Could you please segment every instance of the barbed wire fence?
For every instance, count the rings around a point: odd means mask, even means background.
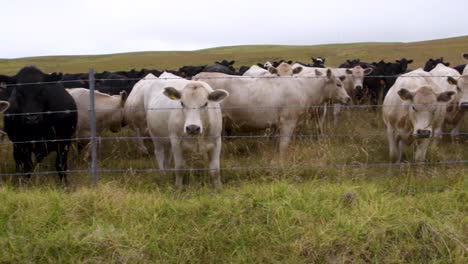
[[[68,141],[66,142],[74,142],[84,140],[89,140],[91,153],[90,168],[86,169],[59,171],[64,173],[73,174],[89,173],[92,177],[93,186],[97,186],[99,181],[99,173],[124,173],[128,172],[137,173],[167,172],[184,171],[208,171],[213,170],[208,168],[158,169],[154,168],[136,169],[131,168],[125,169],[99,169],[98,164],[98,154],[97,149],[98,141],[149,139],[169,139],[170,137],[131,136],[101,137],[97,135],[96,126],[96,114],[99,112],[114,111],[114,109],[95,108],[95,103],[96,81],[120,81],[117,79],[96,79],[94,69],[91,68],[89,72],[89,96],[90,105],[89,112],[91,133],[91,137],[78,137],[67,139],[50,139],[26,141],[16,141],[5,143],[0,143],[0,145],[15,144],[29,144]],[[365,163],[347,164],[326,164],[286,166],[249,166],[221,167],[221,171],[285,170],[330,169],[344,169],[376,167],[395,167],[402,166],[402,164],[390,163]],[[280,138],[284,137],[293,138],[309,138],[313,139],[326,138],[352,138],[361,137],[365,138],[386,136],[388,133],[379,133],[357,134],[350,133],[336,134],[319,134],[271,135],[224,135],[218,136],[224,139],[249,139]],[[332,104],[327,105],[287,106],[260,106],[238,107],[223,107],[223,109],[249,108],[254,109],[268,110],[280,108],[315,109],[334,108]],[[404,164],[408,166],[431,166],[454,165],[464,165],[468,164],[468,160],[462,159],[460,160],[448,160],[433,162],[409,162]],[[324,76],[293,76],[289,77],[267,76],[256,77],[244,76],[222,76],[218,77],[203,77],[203,79],[233,79],[244,78],[248,79],[297,78],[324,78]],[[67,114],[75,112],[79,112],[79,110],[67,110],[63,111],[54,111],[23,113],[13,113],[3,114],[6,116],[24,116],[42,114],[46,115],[61,114]],[[349,109],[362,109],[390,107],[402,107],[402,105],[361,104],[344,106]],[[27,85],[50,84],[81,81],[79,80],[69,80],[67,81],[43,82],[4,85],[4,87],[12,87],[20,85]],[[130,111],[167,111],[181,108],[131,108]],[[126,80],[138,81],[143,80],[169,80],[173,79],[177,80],[184,79],[175,77],[151,78],[127,78]],[[398,76],[377,76],[365,76],[369,78],[410,77],[421,77],[408,75]],[[0,176],[23,176],[31,173],[0,173]],[[49,175],[59,172],[55,171],[33,172],[36,175]],[[453,76],[431,76],[437,78],[445,78]],[[451,135],[451,133],[439,133],[440,136],[447,135]],[[193,137],[188,136],[179,138],[186,139],[193,139]],[[458,136],[466,136],[468,133],[462,132]]]

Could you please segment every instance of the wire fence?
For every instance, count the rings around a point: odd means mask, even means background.
[[[147,136],[130,136],[100,137],[96,131],[96,115],[101,112],[116,111],[110,108],[96,108],[94,99],[95,85],[97,81],[121,81],[114,79],[94,79],[94,70],[90,70],[88,82],[90,93],[90,104],[89,113],[90,117],[91,137],[57,138],[16,141],[0,143],[0,146],[11,144],[15,145],[22,144],[41,144],[65,142],[90,141],[92,155],[89,169],[84,169],[60,171],[33,172],[36,175],[46,175],[58,173],[77,174],[90,173],[93,177],[94,184],[98,184],[98,173],[143,173],[189,171],[211,171],[215,169],[204,168],[164,169],[146,168],[106,169],[98,167],[97,144],[102,141],[127,140],[168,140],[175,137]],[[298,170],[321,169],[345,169],[379,167],[387,167],[410,166],[414,167],[427,166],[460,165],[466,165],[468,160],[462,159],[458,160],[449,160],[433,162],[410,162],[402,164],[392,163],[374,163],[353,161],[352,163],[336,164],[297,165],[279,166],[251,166],[221,167],[220,171],[243,171],[266,170]],[[326,134],[322,133],[310,134],[286,134],[264,133],[259,135],[233,135],[203,136],[207,139],[276,139],[286,138],[299,139],[340,138],[360,138],[383,137],[389,135],[385,133],[346,133]],[[335,108],[333,104],[322,104],[318,105],[295,105],[265,106],[257,105],[233,107],[208,107],[204,109],[219,109],[223,110],[236,109],[272,110],[277,109],[300,109],[304,110]],[[69,114],[76,112],[80,113],[83,110],[64,110],[60,111],[43,111],[23,113],[5,113],[4,117],[42,115]],[[201,79],[234,79],[245,78],[249,79],[294,78],[324,78],[324,76],[295,76],[289,77],[267,76],[258,77],[238,76],[221,76],[217,77],[205,77]],[[387,107],[409,107],[405,105],[359,104],[361,105],[346,105],[345,109],[371,109]],[[180,107],[160,108],[140,107],[126,107],[125,111],[168,111],[182,108]],[[11,84],[4,87],[14,87],[24,85],[52,84],[82,81],[81,79],[63,81]],[[125,79],[130,81],[153,80],[180,80],[179,76],[162,78],[131,78]],[[395,76],[371,75],[365,78],[414,77],[422,76],[400,75]],[[30,175],[31,172],[18,172],[14,173],[0,173],[0,176],[19,176]],[[199,140],[199,137],[187,136],[179,136],[178,139],[187,140]],[[452,135],[452,133],[441,132],[437,136]],[[457,136],[467,136],[467,132],[460,132]],[[435,78],[445,78],[454,76],[431,76]],[[439,103],[432,106],[440,106]]]

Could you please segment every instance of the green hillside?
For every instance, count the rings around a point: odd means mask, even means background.
[[[60,56],[34,57],[14,59],[0,59],[0,74],[14,74],[22,67],[26,65],[35,65],[47,72],[61,71],[66,72],[86,72],[90,67],[94,67],[97,71],[110,70],[128,70],[134,68],[176,69],[184,65],[198,65],[209,64],[216,60],[228,59],[237,61],[236,66],[252,64],[281,58],[309,62],[311,56],[322,56],[326,58],[328,66],[336,66],[347,59],[358,58],[364,61],[392,60],[404,57],[414,59],[413,68],[422,66],[429,57],[443,57],[454,65],[461,64],[460,53],[468,51],[468,36],[454,38],[408,43],[369,43],[335,44],[308,46],[253,45],[249,46],[242,46],[222,47],[193,51],[138,52],[104,55],[82,56]]]

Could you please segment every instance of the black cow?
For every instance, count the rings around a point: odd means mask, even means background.
[[[62,85],[66,88],[89,88],[89,74],[85,73],[79,73],[75,74],[64,74],[61,80]]]
[[[119,95],[122,91],[126,91],[129,95],[137,80],[132,80],[123,75],[118,74],[113,72],[109,72],[105,71],[106,72],[95,74],[96,82],[96,90],[111,95]]]
[[[32,157],[33,153],[38,164],[51,152],[57,152],[55,165],[59,176],[60,182],[66,184],[67,158],[72,136],[74,134],[77,122],[77,108],[73,99],[60,83],[41,83],[50,81],[49,76],[33,66],[28,66],[21,69],[15,77],[17,81],[17,85],[15,86],[9,99],[10,107],[6,112],[4,118],[5,131],[10,139],[13,143],[13,153],[16,164],[16,169],[17,173],[24,173],[29,179],[34,168]]]
[[[239,75],[239,72],[238,74],[233,66],[232,66],[235,62],[236,61],[231,61],[229,62],[225,60],[224,60],[221,62],[216,61],[214,65],[206,66],[203,70],[203,72],[218,72],[227,74],[232,75]]]
[[[317,58],[312,57],[312,62],[313,62],[311,66],[312,67],[325,68],[325,63],[326,59],[322,57],[315,57]]]
[[[467,64],[461,64],[463,65],[458,65],[453,68],[456,70],[461,74],[463,74],[465,68]]]
[[[425,64],[424,68],[423,69],[428,72],[435,68],[437,65],[437,64],[441,63],[445,65],[445,66],[449,66],[451,64],[448,62],[444,62],[444,61],[443,57],[439,57],[441,58],[435,59],[430,58]]]
[[[159,77],[162,73],[163,72],[155,69],[141,69],[138,75],[138,76],[140,79],[145,77],[146,76],[151,73],[152,74],[156,76],[157,77]]]
[[[241,66],[239,69],[239,74],[242,75],[251,68],[248,66]],[[259,66],[263,68],[263,64],[262,66]]]
[[[355,59],[351,60],[345,60],[347,61],[339,65],[339,68],[352,68],[356,66],[360,66],[360,59]]]
[[[206,65],[202,66],[184,66],[182,67],[178,70],[182,77],[186,78],[190,78],[196,75],[201,72],[205,69]]]

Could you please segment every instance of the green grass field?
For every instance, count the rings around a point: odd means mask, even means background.
[[[284,160],[279,160],[271,138],[224,140],[221,161],[224,190],[218,193],[213,191],[205,172],[191,171],[189,186],[182,192],[174,191],[172,174],[137,172],[141,169],[156,168],[154,157],[140,155],[130,140],[103,140],[98,156],[100,169],[123,170],[118,173],[100,173],[99,187],[93,188],[89,173],[70,174],[70,188],[56,187],[55,175],[35,175],[30,182],[18,188],[10,177],[2,177],[0,188],[0,263],[393,263],[468,263],[468,181],[466,164],[440,164],[421,166],[377,166],[388,162],[388,149],[380,110],[354,109],[345,113],[339,127],[334,127],[331,121],[326,123],[325,132],[331,137],[294,139]],[[468,37],[409,44],[373,44],[329,45],[314,47],[251,46],[213,49],[194,52],[144,53],[81,57],[53,57],[0,61],[0,74],[12,73],[25,64],[35,64],[46,71],[83,72],[91,65],[98,70],[112,70],[136,68],[176,68],[184,64],[201,64],[225,58],[235,59],[244,64],[283,57],[306,60],[310,55],[325,56],[333,66],[347,58],[360,57],[363,61],[404,57],[416,59],[416,66],[429,57],[443,56],[455,64],[462,63],[459,54],[468,50]],[[430,147],[428,161],[434,163],[468,159],[466,148],[468,137],[463,137],[455,143],[446,138]],[[0,173],[11,173],[15,170],[11,143],[3,141],[0,146]],[[70,170],[87,170],[89,163],[73,149],[70,154]],[[306,119],[299,132],[304,135],[318,133],[313,120]],[[37,167],[37,172],[53,170],[53,154]],[[197,168],[206,167],[206,159],[195,155],[190,161],[191,166]],[[119,133],[105,136],[134,136],[126,129]],[[411,158],[414,152],[411,148],[406,154]],[[461,132],[468,132],[466,121]]]
[[[451,62],[453,66],[464,63],[460,57],[460,53],[468,51],[468,36],[454,38],[410,43],[371,43],[337,44],[310,46],[284,46],[272,45],[224,47],[193,51],[145,52],[89,56],[57,56],[14,59],[0,59],[0,74],[14,74],[22,67],[26,65],[35,65],[46,72],[53,72],[58,71],[70,73],[81,72],[87,72],[90,67],[94,67],[96,71],[111,71],[147,68],[152,69],[176,69],[185,65],[198,65],[211,64],[216,60],[228,59],[237,61],[235,66],[250,65],[269,60],[285,59],[298,60],[310,63],[310,56],[324,56],[327,60],[326,66],[336,67],[347,59],[359,58],[363,61],[378,61],[382,59],[392,61],[404,57],[413,59],[414,63],[409,66],[413,68],[422,67],[427,59],[442,57],[447,61]]]

